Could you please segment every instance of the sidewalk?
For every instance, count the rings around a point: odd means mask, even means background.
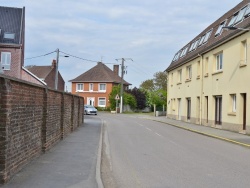
[[[230,142],[236,144],[246,147],[250,148],[250,136],[238,133],[225,130],[223,130],[215,128],[190,123],[176,120],[167,118],[166,116],[160,116],[158,117],[150,116],[142,115],[144,116],[139,116],[137,117],[149,119],[155,121],[161,122],[169,125],[184,129],[190,131],[200,134],[204,135],[218,139]]]
[[[84,124],[79,127],[65,138],[58,143],[50,150],[44,154],[39,157],[35,159],[26,166],[18,173],[6,184],[0,186],[4,188],[97,188],[99,183],[96,179],[96,174],[98,151],[101,132],[101,127],[102,121],[98,118],[93,118],[89,116],[84,119]]]

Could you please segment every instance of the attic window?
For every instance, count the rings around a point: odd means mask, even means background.
[[[5,32],[4,35],[4,39],[9,39],[14,40],[15,37],[15,33],[13,33]]]
[[[217,36],[221,34],[222,30],[222,29],[225,25],[226,21],[225,21],[221,23],[218,28],[215,34],[215,36]]]
[[[180,57],[181,57],[185,56],[188,48],[188,46],[186,46],[182,51],[180,55]]]
[[[205,33],[201,38],[198,44],[198,46],[201,46],[204,40],[205,37]]]
[[[241,22],[245,14],[245,12],[247,8],[247,6],[243,8],[242,8],[239,13],[236,19],[235,20],[234,24],[236,24],[240,22],[240,20]]]
[[[249,5],[246,11],[244,16],[247,17],[250,15],[250,7]]]
[[[191,48],[190,46],[189,52],[196,49],[197,46],[199,42],[200,38],[198,39],[192,43]]]
[[[173,61],[179,60],[178,59],[180,55],[181,51],[179,51],[174,57]]]
[[[203,43],[206,43],[208,40],[212,32],[212,29],[206,33]]]

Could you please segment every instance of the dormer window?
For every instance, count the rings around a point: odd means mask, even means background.
[[[217,36],[221,34],[222,30],[222,29],[225,25],[226,21],[225,21],[221,23],[218,28],[215,34],[215,36]]]
[[[15,33],[5,32],[4,35],[3,39],[4,37],[4,39],[13,40],[15,39]]]
[[[236,13],[235,13],[233,17],[231,19],[228,25],[228,26],[232,26],[237,18],[239,12],[238,12]]]
[[[236,19],[235,20],[234,24],[236,24],[242,21],[243,18],[245,14],[245,12],[247,8],[247,6],[243,8],[242,8],[239,13]]]
[[[212,29],[206,33],[203,43],[206,43],[208,40],[212,32]]]
[[[247,17],[250,15],[250,6],[247,7],[249,8],[247,8],[244,16]]]
[[[188,47],[187,45],[182,51],[180,55],[180,58],[186,55],[186,54]]]
[[[190,46],[189,52],[196,49],[199,42],[200,38],[198,39],[192,43],[191,48]]]
[[[179,51],[174,57],[173,61],[177,61],[180,55],[181,51]]]

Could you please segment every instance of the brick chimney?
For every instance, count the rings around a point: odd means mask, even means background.
[[[113,65],[113,72],[117,75],[119,75],[119,65]]]
[[[52,68],[55,68],[56,66],[56,61],[57,60],[53,59],[52,64]]]

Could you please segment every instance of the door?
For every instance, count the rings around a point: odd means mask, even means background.
[[[246,99],[247,101],[246,97],[246,93],[244,93],[242,94],[243,102],[243,130],[246,130]]]
[[[216,96],[215,99],[215,124],[220,125],[222,124],[222,96]]]
[[[191,98],[187,98],[187,120],[190,121],[191,115]]]
[[[93,97],[88,97],[87,100],[87,104],[90,105],[95,106],[95,98]]]
[[[181,99],[178,99],[178,120],[181,120]]]

